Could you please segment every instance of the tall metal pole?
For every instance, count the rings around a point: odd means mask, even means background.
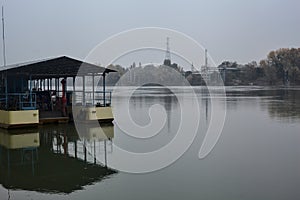
[[[3,59],[4,69],[6,69],[6,53],[5,38],[5,31],[4,16],[4,8],[2,5],[2,31],[3,47]],[[7,85],[8,87],[7,78],[7,71],[5,71],[5,91],[6,105],[6,109],[8,109],[8,90]]]
[[[5,33],[4,18],[4,8],[2,5],[2,29],[3,33],[2,31],[3,46],[3,55],[4,69],[6,66],[6,53],[5,38]]]

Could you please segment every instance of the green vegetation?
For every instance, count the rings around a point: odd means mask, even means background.
[[[220,73],[219,76],[223,79],[225,85],[300,85],[300,48],[282,48],[277,50],[272,51],[268,54],[266,59],[260,61],[259,64],[255,61],[250,62],[246,64],[238,64],[237,62],[223,61],[218,67]],[[148,66],[142,67],[140,62],[138,66],[134,63],[129,68],[125,68],[119,65],[110,65],[109,68],[117,70],[119,73],[112,73],[108,75],[107,80],[108,85],[115,85],[123,75],[130,71],[135,71],[135,76],[130,76],[128,81],[129,85],[133,85],[139,80],[146,80],[150,82],[152,78],[155,83],[155,80],[163,80],[170,85],[174,85],[176,83],[168,73],[172,72],[165,69],[168,66],[162,65],[156,67],[157,70],[153,70],[154,66]],[[184,76],[189,81],[191,85],[202,85],[205,83],[202,77],[199,73],[193,73],[190,71],[185,71],[175,63],[171,64],[170,62],[168,68],[175,70]],[[210,75],[211,79],[217,78],[218,74],[215,72]]]
[[[260,61],[258,65],[256,60],[244,65],[238,64],[235,62],[230,62],[226,61],[217,67],[220,69],[229,69],[226,72],[225,85],[289,85],[300,85],[300,48],[296,49],[296,48],[287,49],[289,48],[283,48],[273,51],[268,54],[266,59]]]
[[[266,79],[270,85],[279,84],[283,82],[284,84],[287,80],[291,85],[296,85],[300,84],[300,48],[296,49],[296,48],[287,49],[289,48],[284,48],[273,51],[272,51],[268,54],[267,59],[263,60],[260,62],[260,66],[263,68]]]

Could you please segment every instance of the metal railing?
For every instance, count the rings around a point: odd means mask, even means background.
[[[106,107],[111,106],[111,102],[112,92],[110,91],[102,92],[104,91],[99,91],[92,93],[94,92],[89,91],[85,91],[84,95],[83,97],[83,92],[77,91],[74,93],[73,94],[73,103],[75,103],[75,105],[80,105],[102,107]]]
[[[36,108],[36,94],[32,93],[10,93],[6,94],[0,94],[0,109],[3,110],[35,110]]]

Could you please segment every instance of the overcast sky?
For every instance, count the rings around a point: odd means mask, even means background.
[[[254,60],[258,61],[266,57],[267,53],[271,50],[283,47],[300,47],[300,0],[294,0],[163,0],[153,0],[149,1],[137,0],[121,0],[117,1],[111,0],[106,1],[100,0],[91,1],[87,0],[50,0],[46,1],[30,0],[2,0],[1,4],[5,9],[5,16],[7,64],[9,64],[62,55],[67,55],[81,59],[85,58],[93,47],[110,36],[124,30],[140,27],[161,27],[173,29],[184,33],[192,37],[205,47],[217,64],[225,60],[236,61],[240,63],[246,63]],[[0,62],[3,66],[2,47],[2,40]]]

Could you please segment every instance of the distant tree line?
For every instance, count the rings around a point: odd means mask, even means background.
[[[220,69],[228,68],[226,75],[225,85],[246,85],[250,84],[259,85],[300,85],[300,48],[282,48],[277,50],[272,51],[268,54],[266,59],[261,60],[258,64],[254,61],[244,65],[237,64],[236,62],[230,62],[226,61],[219,65]],[[233,69],[238,69],[236,70],[231,70]]]
[[[293,85],[299,85],[300,83],[300,48],[296,49],[297,48],[282,48],[275,51],[271,51],[268,55],[266,59],[260,62],[260,66],[263,68],[266,79],[270,85],[285,83],[289,83]]]
[[[106,84],[112,86],[118,84],[120,85],[137,86],[143,85],[143,83],[147,83],[147,85],[155,85],[157,84],[174,86],[178,85],[182,85],[184,77],[179,74],[185,74],[181,67],[176,64],[172,64],[171,66],[161,65],[157,66],[151,65],[142,66],[140,63],[137,67],[134,62],[129,68],[124,68],[119,65],[111,65],[107,67],[115,70],[118,72],[107,74]],[[101,85],[102,83],[100,80],[99,84]]]
[[[218,66],[219,73],[213,73],[209,76],[213,78],[219,76],[223,79],[225,85],[300,85],[300,48],[282,48],[271,52],[267,56],[267,58],[260,61],[259,64],[255,61],[250,62],[246,64],[238,64],[237,62],[225,61]],[[153,66],[148,66],[142,67],[141,62],[137,67],[134,62],[130,67],[126,68],[119,65],[110,65],[108,68],[118,71],[117,73],[110,73],[107,78],[107,85],[115,85],[124,74],[132,70],[136,72],[134,75],[128,75],[128,85],[139,80],[137,79],[150,80],[151,78],[154,80],[162,80],[171,85],[177,82],[173,80],[169,80],[171,76],[168,75],[171,71],[166,70],[165,65],[156,66],[158,70],[154,70]],[[174,63],[173,64],[169,63],[168,67],[180,73],[189,81],[191,85],[201,85],[205,84],[202,76],[198,73],[194,73],[191,71],[184,71],[183,68]],[[141,70],[146,67],[147,70]]]

